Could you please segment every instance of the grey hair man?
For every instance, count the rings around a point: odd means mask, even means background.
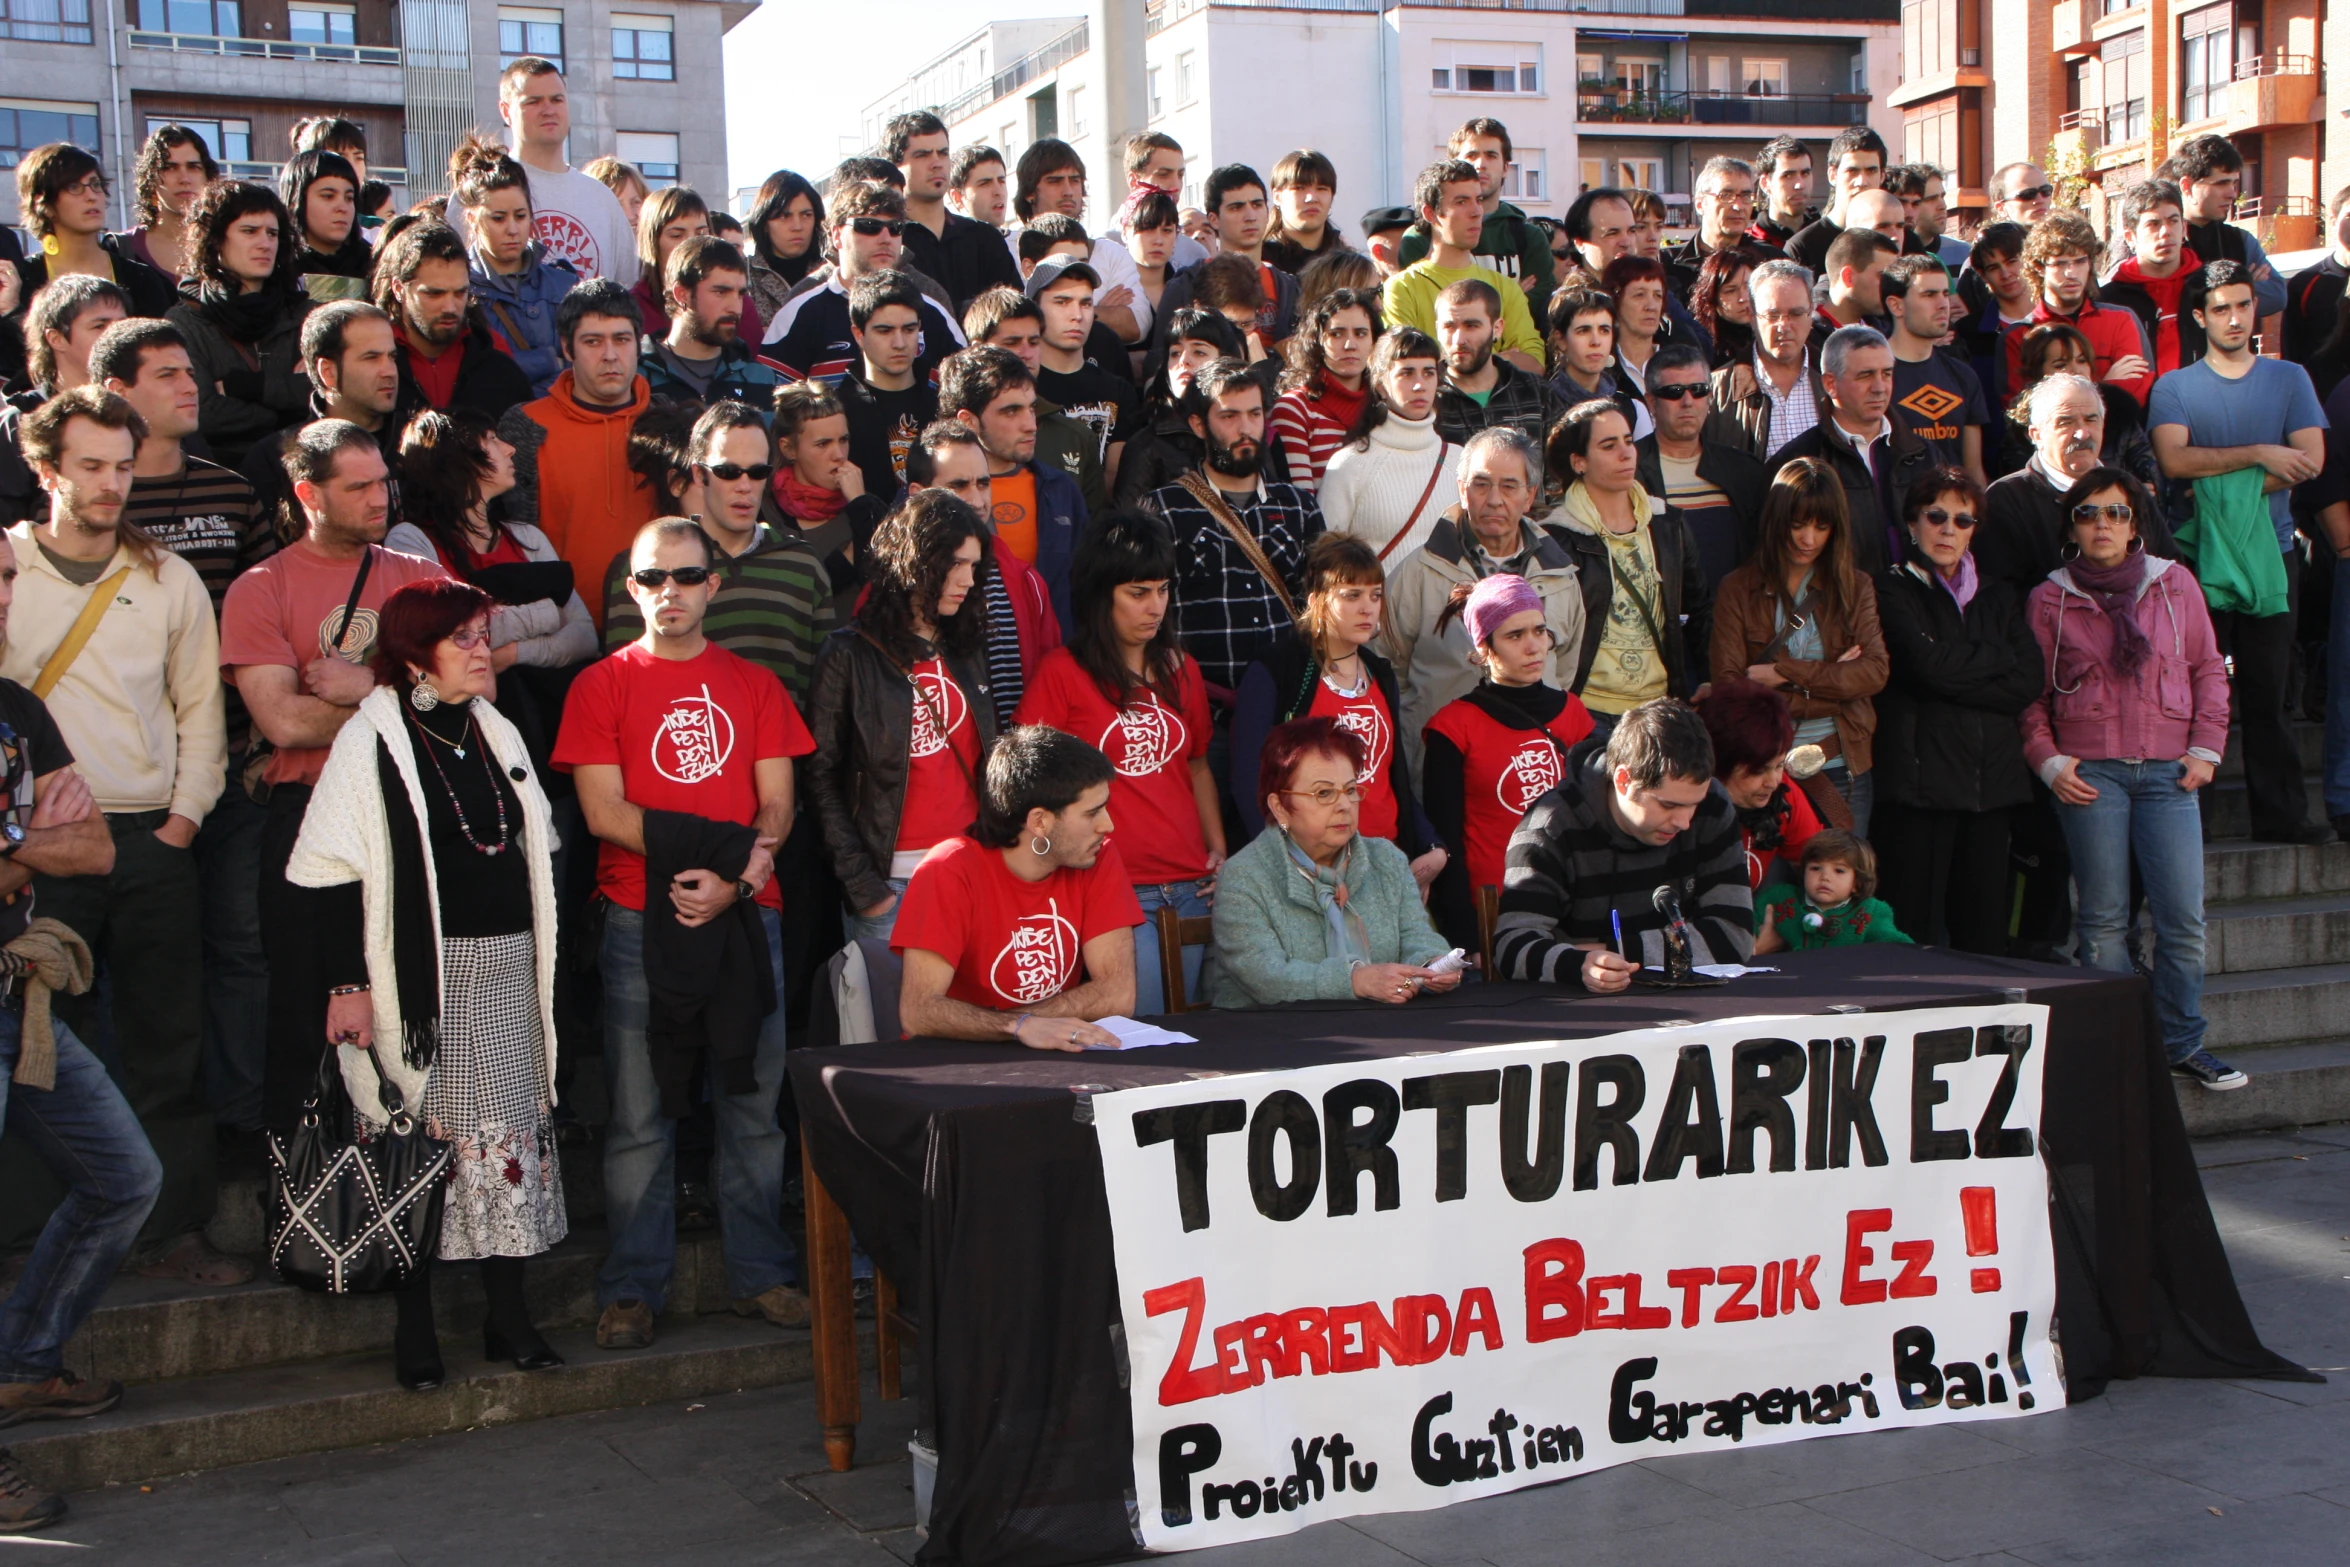
[[[2072,483],[2102,463],[2108,417],[2103,391],[2087,377],[2068,373],[2045,377],[2030,389],[2026,406],[2034,453],[2024,467],[1989,486],[1972,550],[1980,575],[2007,581],[2021,594],[2027,593],[2060,564],[2059,548],[2070,532],[2057,504]],[[2138,533],[2152,553],[2168,557],[2174,552],[2166,519],[2159,515],[2137,519]]]
[[[1898,507],[1910,484],[1935,465],[1933,455],[1921,440],[1888,417],[1895,379],[1893,349],[1885,337],[1870,326],[1843,326],[1828,336],[1820,352],[1821,383],[1827,398],[1826,418],[1775,453],[1768,467],[1771,478],[1796,457],[1808,457],[1828,465],[1842,483],[1851,530],[1851,553],[1855,569],[1873,577],[1896,558],[1901,545],[1893,535],[1899,521]]]
[[[1766,460],[1791,440],[1815,426],[1825,409],[1825,396],[1808,346],[1814,318],[1814,273],[1784,257],[1755,268],[1748,279],[1755,343],[1753,362],[1726,365],[1714,373],[1711,407],[1721,423],[1718,438],[1740,444],[1755,458]]]

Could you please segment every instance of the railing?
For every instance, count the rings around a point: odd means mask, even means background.
[[[1165,28],[1205,9],[1246,9],[1358,14],[1379,14],[1406,4],[1426,9],[1669,16],[1685,15],[1685,0],[1148,0],[1145,18],[1146,36],[1154,36]]]
[[[2313,217],[2317,215],[2317,208],[2313,198],[2305,196],[2250,196],[2237,199],[2231,214],[2231,222],[2245,222],[2277,217]]]
[[[1027,83],[1086,52],[1090,45],[1088,23],[1081,24],[992,74],[986,83],[962,94],[939,107],[936,112],[950,125],[967,115],[1016,92]]]
[[[2094,151],[2102,144],[2104,133],[2104,110],[2100,108],[2088,108],[2068,112],[2059,118],[2056,129],[2059,134],[2078,132],[2082,137],[2084,150]]]
[[[2233,78],[2240,81],[2279,76],[2314,75],[2317,70],[2312,56],[2290,53],[2278,50],[2235,62]]]
[[[225,178],[275,186],[283,167],[280,163],[261,161],[221,161],[221,167]],[[407,184],[407,170],[402,167],[371,164],[368,169],[369,178],[391,186],[404,188]]]
[[[1623,98],[1620,102],[1588,96],[1595,90],[1590,84],[1579,84],[1578,118],[1587,123],[1790,126],[1865,124],[1870,99],[1868,94],[1806,95],[1756,95],[1701,92],[1664,93]],[[1595,89],[1603,94],[1622,91],[1612,86]]]
[[[134,31],[130,35],[131,47],[211,55],[400,67],[402,51],[394,47],[277,41],[245,38]]]

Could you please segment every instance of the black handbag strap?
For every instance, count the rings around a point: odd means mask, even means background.
[[[316,1124],[322,1106],[341,1084],[338,1046],[330,1042],[323,1051],[310,1095],[303,1101],[301,1118],[305,1124]],[[410,1120],[401,1091],[383,1074],[372,1048],[360,1052],[375,1076],[378,1098],[395,1130],[405,1133],[406,1128],[399,1123]]]

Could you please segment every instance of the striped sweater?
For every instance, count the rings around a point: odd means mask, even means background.
[[[1734,807],[1717,783],[1687,830],[1663,846],[1641,843],[1616,826],[1608,800],[1612,790],[1599,739],[1577,745],[1567,757],[1567,780],[1526,810],[1508,845],[1495,939],[1495,963],[1504,977],[1581,986],[1582,945],[1612,946],[1611,911],[1620,918],[1626,955],[1637,955],[1645,965],[1662,967],[1664,918],[1652,906],[1652,892],[1667,881],[1681,885],[1683,908],[1697,939],[1693,963],[1744,962],[1753,947],[1751,899],[1742,838]]]
[[[817,652],[836,625],[828,574],[805,544],[762,521],[755,543],[723,564],[720,586],[702,626],[709,641],[775,674],[798,705],[807,703]],[[623,550],[607,567],[603,598],[606,614],[603,646],[608,654],[643,636],[644,620],[625,583],[628,554]]]
[[[1292,483],[1310,493],[1318,489],[1324,470],[1360,416],[1368,392],[1348,394],[1342,388],[1334,389],[1318,379],[1313,388],[1298,387],[1280,395],[1268,418],[1268,437],[1281,448]]]

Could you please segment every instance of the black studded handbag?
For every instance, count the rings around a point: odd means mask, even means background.
[[[365,1138],[342,1135],[351,1120],[336,1068],[336,1050],[330,1044],[290,1140],[270,1133],[269,1259],[282,1278],[301,1288],[334,1295],[397,1290],[429,1261],[438,1244],[452,1143],[431,1136],[408,1110],[397,1089],[382,1077],[372,1051],[362,1052],[377,1075],[379,1095],[389,1115],[389,1125]]]

